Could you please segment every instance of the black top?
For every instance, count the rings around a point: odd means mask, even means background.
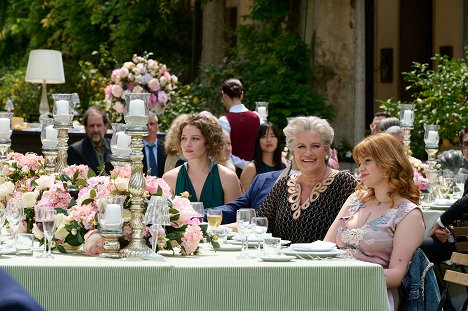
[[[353,176],[346,172],[337,172],[332,182],[324,189],[322,188],[316,200],[311,203],[309,207],[301,211],[301,215],[297,219],[293,219],[293,212],[291,209],[292,204],[288,200],[289,195],[288,190],[288,180],[297,175],[285,176],[276,183],[267,197],[262,203],[258,212],[258,216],[267,217],[269,230],[274,237],[280,237],[283,239],[289,240],[293,243],[309,243],[319,240],[323,240],[329,228],[348,197],[354,192],[357,182]]]

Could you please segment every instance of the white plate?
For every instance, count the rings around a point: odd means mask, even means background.
[[[268,262],[288,262],[297,257],[293,256],[279,255],[281,256],[273,256],[275,257],[267,256],[262,256],[259,258],[263,261]]]
[[[284,254],[286,255],[297,256],[298,258],[302,258],[323,257],[336,257],[336,256],[345,254],[344,250],[337,249],[326,252],[320,251],[321,252],[313,251],[296,251],[289,249],[291,248],[287,248],[280,251]]]
[[[310,251],[317,252],[326,252],[331,251],[336,249],[336,245],[335,243],[319,241],[315,241],[317,242],[309,243],[301,243],[291,244],[289,248],[294,251],[306,252]]]
[[[0,255],[3,255],[16,254],[16,250],[15,246],[11,244],[6,244],[8,245],[1,245],[0,248]]]
[[[216,251],[240,251],[242,247],[240,246],[242,245],[227,244],[224,244],[220,245],[220,248],[216,249]]]
[[[242,245],[242,241],[232,240],[230,240],[227,242],[233,245]],[[251,247],[256,247],[258,244],[258,242],[256,241],[248,241],[248,246]],[[291,243],[291,241],[287,240],[281,240],[281,245],[287,245]],[[261,245],[264,243],[260,242]]]

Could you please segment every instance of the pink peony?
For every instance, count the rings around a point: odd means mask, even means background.
[[[163,91],[159,91],[157,94],[158,98],[158,102],[164,104],[166,104],[168,102],[168,98],[167,94]]]
[[[158,178],[154,176],[149,176],[149,175],[145,177],[146,181],[146,191],[148,191],[150,195],[152,195],[156,194],[159,187],[161,188],[162,192],[162,196],[166,198],[171,198],[172,194],[170,190],[170,186],[166,183],[166,181],[161,178]]]
[[[186,254],[190,254],[194,253],[197,249],[200,242],[203,238],[203,235],[201,231],[201,228],[198,226],[189,225],[186,230],[182,238],[181,239],[182,241],[181,245],[184,249]]]
[[[71,166],[67,166],[64,170],[64,174],[68,176],[69,178],[73,178],[73,177],[77,172],[77,177],[80,178],[87,179],[89,170],[89,167],[86,165],[69,165]]]
[[[116,101],[113,107],[118,113],[124,113],[125,109],[125,106],[121,103],[123,102],[117,101]]]
[[[126,178],[130,178],[131,174],[131,167],[130,165],[126,165],[128,166],[113,168],[115,169],[111,171],[111,177],[114,178],[119,177]]]
[[[160,87],[159,82],[159,80],[154,78],[150,80],[149,79],[148,85],[149,89],[154,92],[159,91]]]
[[[100,234],[98,230],[91,230],[86,233],[84,237],[85,241],[84,244],[83,249],[86,255],[91,256],[98,256],[102,253],[103,249],[104,241]]]
[[[177,210],[179,214],[179,216],[178,220],[172,222],[171,225],[176,228],[178,228],[184,225],[189,221],[190,221],[193,216],[195,212],[191,206],[190,201],[186,198],[175,196],[172,202],[173,204],[173,208]]]
[[[108,97],[112,96],[112,85],[108,85],[107,87],[106,85],[105,91],[105,95]]]
[[[112,94],[114,97],[121,98],[123,94],[123,90],[121,86],[117,85],[113,85],[112,88]]]

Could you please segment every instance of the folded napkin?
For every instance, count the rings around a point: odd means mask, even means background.
[[[445,206],[449,206],[456,202],[457,199],[447,199],[437,198],[436,200],[435,198],[434,204],[439,205]]]
[[[336,249],[336,245],[335,243],[318,240],[311,243],[301,243],[291,244],[289,248],[295,251],[330,251]]]

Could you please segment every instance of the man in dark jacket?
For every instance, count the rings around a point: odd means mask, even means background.
[[[81,164],[89,166],[98,175],[103,168],[107,174],[113,169],[113,168],[110,162],[111,156],[110,139],[105,137],[106,132],[108,125],[108,119],[106,113],[95,107],[90,107],[85,113],[83,119],[85,130],[87,136],[81,140],[69,146],[68,151],[68,157],[67,161],[68,165],[79,165]]]

